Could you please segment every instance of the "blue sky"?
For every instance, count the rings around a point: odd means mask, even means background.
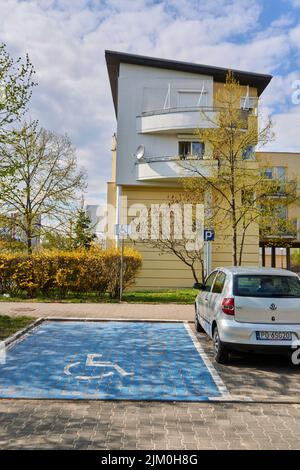
[[[274,79],[262,96],[261,103],[264,114],[271,114],[274,120],[276,139],[268,148],[272,150],[300,151],[299,123],[300,105],[292,104],[293,82],[300,79],[300,0],[34,0],[0,0],[0,40],[6,43],[9,50],[14,56],[23,55],[28,52],[37,72],[39,87],[35,88],[29,115],[40,120],[41,125],[57,132],[69,134],[78,151],[79,163],[87,168],[89,180],[89,188],[86,200],[91,203],[102,203],[105,198],[106,182],[110,179],[111,163],[111,136],[116,129],[116,125],[104,57],[104,50],[108,49],[200,63],[274,74]]]

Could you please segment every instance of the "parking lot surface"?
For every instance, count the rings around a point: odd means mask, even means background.
[[[197,342],[188,324],[184,323],[137,322],[59,321],[46,321],[29,332],[8,350],[5,363],[0,365],[0,397],[5,398],[105,399],[124,400],[155,400],[198,401],[221,398],[226,390],[213,368],[205,362],[205,354],[197,349]]]

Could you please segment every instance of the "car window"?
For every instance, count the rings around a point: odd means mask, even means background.
[[[212,273],[211,273],[206,280],[204,286],[203,285],[203,290],[210,293],[212,285],[217,274],[217,271],[216,271]]]
[[[300,283],[299,278],[295,276],[265,275],[238,275],[234,277],[234,295],[249,297],[300,297]]]
[[[214,283],[212,291],[214,293],[222,293],[226,278],[226,277],[225,273],[221,272],[219,272]]]

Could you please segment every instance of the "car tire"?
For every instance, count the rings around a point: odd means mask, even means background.
[[[214,358],[217,363],[224,364],[228,363],[229,357],[229,352],[228,348],[224,345],[220,339],[218,329],[219,328],[215,327],[213,334],[214,357]]]
[[[195,309],[195,328],[196,332],[204,332],[204,330],[200,323],[198,318],[196,306]]]

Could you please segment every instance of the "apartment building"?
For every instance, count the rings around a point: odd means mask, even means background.
[[[282,217],[292,222],[288,232],[279,234],[277,242],[270,248],[268,238],[264,239],[260,236],[260,264],[264,266],[270,266],[282,268],[293,269],[299,272],[300,266],[293,263],[292,254],[300,248],[300,208],[299,204],[293,204],[284,210]],[[299,180],[300,170],[300,153],[288,152],[257,152],[257,156],[264,164],[267,168],[266,176],[271,179],[274,178],[282,182],[283,188],[287,181],[291,182]],[[280,205],[280,200],[277,201]]]
[[[212,158],[211,150],[204,143],[195,140],[195,129],[212,126],[206,116],[213,116],[217,111],[217,92],[225,83],[228,69],[222,68],[155,58],[110,51],[106,51],[106,60],[117,124],[117,132],[113,139],[112,156],[112,177],[108,185],[107,202],[116,209],[112,217],[115,224],[128,223],[127,215],[128,208],[135,204],[160,204],[166,202],[170,196],[182,191],[181,179],[187,176],[187,172],[180,163],[187,155],[203,172]],[[182,287],[189,287],[193,284],[192,271],[171,253],[163,253],[143,244],[136,247],[141,251],[143,258],[143,267],[137,279],[136,289],[150,289]],[[233,72],[243,90],[241,105],[243,112],[256,114],[258,99],[268,85],[272,77],[268,75],[235,70]],[[246,238],[243,264],[251,266],[269,262],[268,253],[264,248],[266,241],[261,243],[261,252],[258,226],[253,224]],[[232,264],[231,243],[223,234],[216,232],[214,241],[206,252],[210,267]],[[290,159],[288,155],[267,154],[270,164],[275,167],[287,166]],[[110,246],[119,243],[118,235],[111,234],[107,244]],[[127,199],[127,210],[122,207],[121,201],[125,195]],[[295,169],[298,155],[292,155],[292,160]],[[274,265],[274,251],[270,259]],[[205,109],[205,114],[198,112]]]

